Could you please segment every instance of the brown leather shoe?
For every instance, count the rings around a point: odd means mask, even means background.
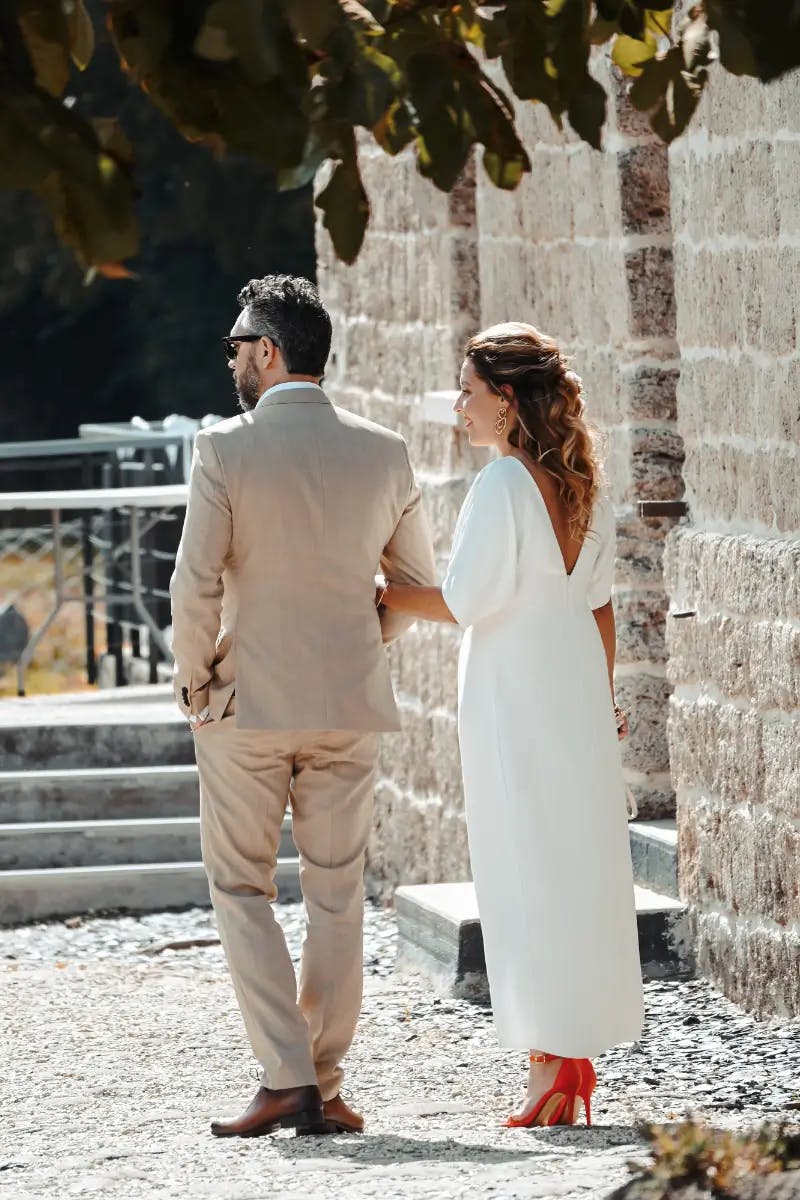
[[[263,1087],[259,1089],[250,1105],[241,1117],[228,1122],[214,1121],[211,1125],[212,1135],[219,1137],[256,1137],[271,1133],[282,1127],[295,1128],[298,1133],[318,1133],[329,1132],[323,1117],[321,1094],[316,1084],[292,1088],[271,1090]]]
[[[332,1099],[323,1103],[323,1115],[330,1132],[362,1133],[364,1128],[364,1118],[352,1110],[343,1100],[339,1094]]]

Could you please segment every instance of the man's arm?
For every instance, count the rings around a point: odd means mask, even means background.
[[[407,503],[393,534],[385,548],[379,564],[387,582],[432,586],[436,584],[435,556],[430,530],[422,504],[421,496],[405,448],[409,482],[409,493]],[[380,606],[379,613],[384,644],[399,638],[415,621],[414,615]]]
[[[221,466],[211,436],[202,432],[196,437],[189,487],[189,494],[184,525],[170,587],[172,604],[173,652],[175,658],[174,689],[180,707],[186,715],[202,713],[207,703],[220,624],[223,589],[222,575],[232,536],[231,509]]]

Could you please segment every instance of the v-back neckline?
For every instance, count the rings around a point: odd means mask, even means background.
[[[586,541],[586,535],[584,535],[580,548],[571,569],[567,569],[565,558],[548,508],[543,494],[535,477],[522,461],[514,455],[508,455],[507,457],[517,462],[520,467],[528,477],[538,498],[541,503],[553,542],[557,551],[563,574],[566,579],[571,579],[575,572],[581,558]]]

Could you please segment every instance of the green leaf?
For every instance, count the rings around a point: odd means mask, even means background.
[[[418,154],[418,165],[422,174],[433,179],[434,183],[444,191],[450,191],[461,174],[475,139],[475,131],[451,66],[442,53],[417,53],[408,63],[407,69],[410,97],[416,116],[416,124],[419,131]]]
[[[641,111],[648,111],[661,101],[665,95],[670,82],[673,77],[673,60],[669,54],[661,58],[655,58],[644,64],[642,71],[635,80],[628,93],[629,98],[634,107]]]
[[[306,186],[313,181],[319,168],[329,155],[328,150],[315,129],[311,131],[305,148],[302,161],[296,167],[280,169],[277,174],[279,190],[292,190]]]
[[[483,165],[488,177],[493,185],[503,190],[514,190],[520,183],[525,172],[529,169],[521,159],[515,158],[506,158],[493,151],[484,150],[483,157]]]
[[[645,25],[645,6],[633,0],[596,0],[597,13],[604,20],[611,23],[621,32],[631,38],[640,39],[644,33]]]
[[[60,237],[87,266],[116,262],[134,255],[138,248],[138,230],[134,206],[134,194],[130,174],[105,150],[92,126],[42,89],[5,87],[0,95],[0,182],[3,186],[24,187],[34,191],[47,206]]]
[[[172,40],[172,26],[169,12],[155,0],[108,0],[109,26],[124,69],[130,73],[136,82],[143,83],[156,71],[166,56]]]
[[[650,122],[653,129],[662,140],[668,143],[683,132],[695,111],[706,81],[711,51],[709,34],[702,17],[684,22],[679,32],[680,40],[666,55],[647,64],[641,76],[634,83],[629,93],[632,104],[640,110],[652,111]]]
[[[19,7],[18,21],[34,71],[36,84],[56,98],[60,97],[66,88],[70,74],[70,40],[66,16],[59,0],[23,0]]]
[[[800,5],[794,0],[706,0],[705,8],[710,27],[719,33],[720,62],[730,73],[754,75],[765,83],[800,66]]]
[[[579,135],[595,149],[601,149],[601,136],[606,114],[606,93],[599,83],[587,74],[584,87],[573,94],[567,108],[567,116],[572,127]]]
[[[64,7],[67,15],[69,46],[72,60],[81,71],[87,68],[93,56],[95,47],[95,35],[92,20],[85,7],[84,0],[64,0]]]
[[[313,47],[318,48],[324,46],[330,35],[344,23],[344,17],[342,11],[336,0],[285,0],[285,9],[289,23],[294,33]]]
[[[369,218],[369,203],[361,180],[354,151],[350,161],[340,161],[335,166],[329,182],[316,199],[316,205],[323,211],[323,224],[330,234],[337,256],[346,263],[352,263],[357,256],[362,244]]]
[[[640,75],[646,63],[655,56],[657,45],[652,35],[646,34],[646,40],[633,39],[621,33],[614,41],[611,54],[612,61],[628,76],[635,77]]]
[[[394,156],[403,150],[414,138],[415,130],[411,114],[406,101],[398,99],[392,103],[373,128],[373,134],[377,142],[386,153]]]
[[[592,45],[598,45],[605,44],[619,30],[616,22],[605,19],[597,15],[590,26],[590,38]]]
[[[339,86],[343,107],[352,123],[371,129],[378,123],[391,104],[404,81],[402,75],[393,59],[368,44],[362,47],[360,54],[345,73]]]
[[[759,76],[759,67],[751,37],[748,36],[740,15],[736,13],[732,5],[714,0],[710,0],[707,5],[709,24],[718,32],[720,62],[725,69],[735,75]]]
[[[520,99],[538,100],[551,107],[556,104],[557,90],[552,75],[547,71],[548,40],[547,13],[543,0],[509,0],[501,19],[497,18],[493,35],[487,33],[487,43],[493,39],[513,92]]]

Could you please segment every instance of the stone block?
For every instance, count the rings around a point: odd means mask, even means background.
[[[666,518],[643,520],[628,509],[617,519],[617,552],[615,578],[617,588],[645,585],[660,584],[662,578],[665,537],[674,521]]]
[[[610,428],[623,423],[626,413],[626,406],[618,354],[610,347],[581,343],[566,347],[572,365],[583,380],[583,393],[586,420],[597,430],[600,455],[602,460],[602,443]]]
[[[474,151],[470,156],[460,177],[448,197],[448,216],[450,225],[464,229],[475,230],[477,221],[477,176],[475,155]]]
[[[645,338],[674,337],[676,328],[675,315],[675,293],[672,248],[657,246],[630,251],[625,254],[625,272],[629,295],[630,317],[630,332],[634,337]]]
[[[623,587],[616,585],[614,592],[614,605],[617,622],[617,653],[616,658],[618,663],[662,663],[666,661],[665,637],[665,616],[668,600],[665,594],[657,590]]]
[[[796,823],[800,821],[800,755],[797,750],[800,745],[800,722],[796,717],[790,720],[764,719],[762,727],[762,747],[764,768],[763,789],[763,801],[774,811],[783,814]]]
[[[626,137],[654,139],[654,135],[646,115],[631,104],[628,96],[629,80],[609,62],[607,75],[609,82],[608,90],[612,101],[608,107],[609,126]]]
[[[618,231],[618,185],[615,155],[607,153],[599,155],[587,147],[580,147],[565,157],[568,176],[568,188],[553,193],[552,198],[565,226],[560,231],[560,237],[605,238]],[[610,187],[616,202],[610,207],[606,203]]]
[[[419,396],[428,390],[452,386],[455,367],[449,337],[449,326],[403,325],[365,319],[348,323],[344,338],[345,371],[348,387],[360,388],[368,392],[378,387],[383,391],[391,389],[406,397]]]
[[[691,790],[715,797],[731,808],[741,803],[760,804],[764,801],[765,766],[763,752],[763,722],[757,713],[740,709],[730,704],[723,704],[705,696],[690,700],[677,693],[670,698],[668,728],[672,779],[679,795]]]
[[[756,536],[751,534],[725,535],[679,526],[668,535],[665,556],[665,583],[676,607],[685,609],[701,607],[703,612],[731,612],[742,615],[760,616],[768,620],[797,620],[800,615],[800,541]]]
[[[629,433],[631,458],[630,472],[632,492],[636,499],[656,499],[663,500],[678,499],[683,496],[684,488],[682,470],[685,455],[683,441],[673,426],[649,426],[631,428]]]
[[[615,680],[616,699],[629,714],[630,726],[630,736],[622,745],[623,764],[635,771],[648,773],[652,772],[661,773],[669,770],[669,755],[666,726],[666,710],[669,688],[666,679],[657,674],[643,672],[633,675],[619,674]]]
[[[800,630],[790,622],[740,619],[730,615],[712,614],[685,619],[667,621],[667,644],[669,656],[669,678],[675,684],[698,683],[706,687],[712,685],[725,695],[746,702],[756,709],[782,709],[788,712],[800,707]]]
[[[418,883],[469,877],[469,862],[464,814],[443,806],[438,795],[422,797],[401,793],[392,780],[379,778],[376,790],[374,822],[367,853],[366,869],[370,894],[390,897],[397,884]]]
[[[784,236],[797,236],[800,232],[800,139],[785,140],[776,139],[773,149],[775,164],[776,200],[778,211],[780,234]]]
[[[796,868],[800,857],[800,831],[790,819],[761,807],[745,804],[733,808],[711,797],[685,794],[678,788],[679,855],[682,894],[701,909],[718,908],[744,916],[761,916],[783,926],[800,918],[800,877]]]
[[[668,775],[659,775],[655,773],[644,778],[627,778],[627,785],[634,797],[638,811],[638,819],[646,822],[675,817],[675,794],[670,784]]]
[[[622,231],[626,234],[669,234],[671,230],[670,211],[670,191],[667,147],[654,140],[651,144],[633,146],[620,154],[618,160],[619,178],[618,182],[622,216]]]
[[[779,226],[776,199],[777,194],[772,141],[768,139],[751,139],[743,138],[731,153],[715,155],[706,161],[708,176],[705,180],[705,193],[711,197],[718,216],[718,232],[725,236],[742,235],[755,241],[763,239],[771,241],[777,237]]]
[[[757,919],[743,920],[731,914],[695,910],[692,915],[694,942],[698,970],[712,980],[730,999],[761,1017],[773,1015],[792,1017],[800,1016],[800,937],[795,930],[784,930]]]
[[[660,367],[645,363],[632,362],[621,367],[621,391],[626,403],[627,413],[631,419],[644,418],[660,421],[674,421],[677,415],[676,393],[680,370],[676,367]]]
[[[759,247],[755,255],[754,282],[764,300],[760,307],[760,324],[752,330],[752,344],[769,354],[780,355],[792,353],[796,348],[796,324],[798,304],[794,288],[785,286],[787,279],[797,278],[800,267],[800,251],[796,246],[779,245],[775,239]],[[749,291],[745,297],[746,302],[753,299]]]

